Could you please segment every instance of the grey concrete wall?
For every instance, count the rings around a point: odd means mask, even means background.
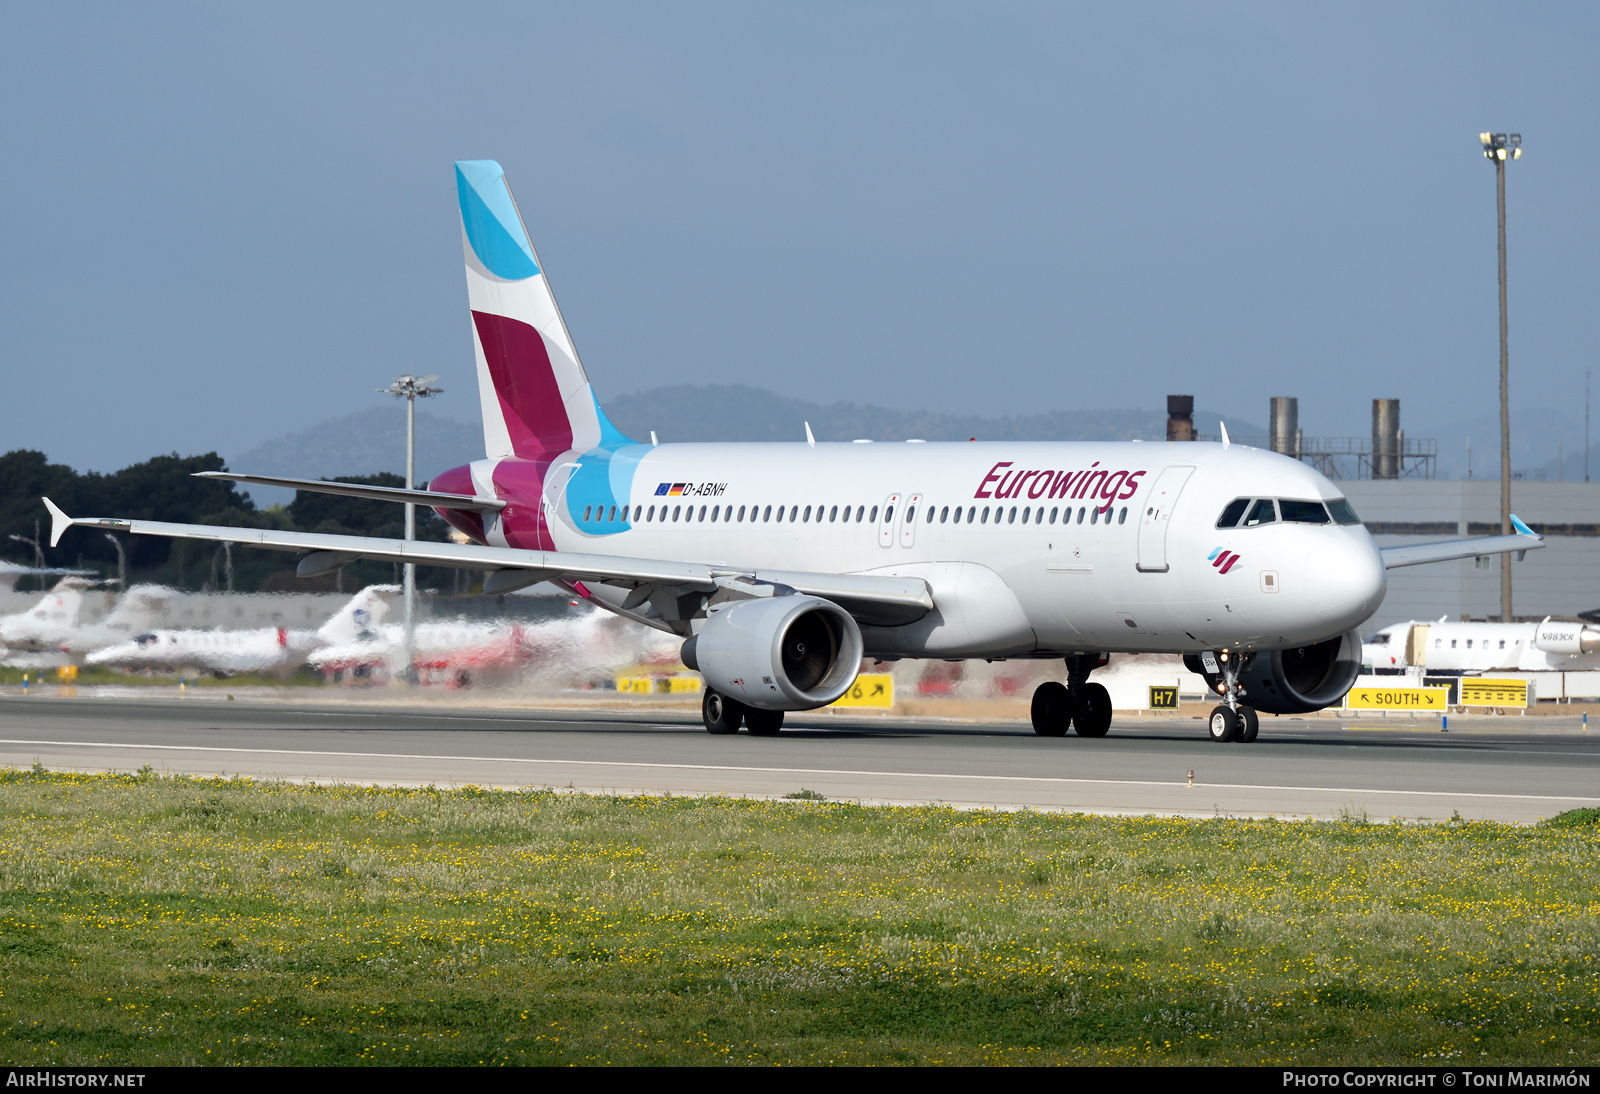
[[[1524,562],[1513,562],[1513,606],[1516,616],[1568,616],[1600,607],[1600,536],[1592,526],[1600,524],[1600,483],[1512,482],[1512,511],[1530,524],[1553,526],[1543,549],[1529,552]],[[1364,522],[1379,529],[1375,536],[1380,546],[1430,542],[1490,531],[1470,528],[1472,524],[1499,526],[1499,481],[1345,480],[1339,484]],[[1391,570],[1388,595],[1365,631],[1404,620],[1498,616],[1500,608],[1500,557],[1491,555],[1487,569],[1478,569],[1473,559]],[[1383,528],[1422,524],[1454,525],[1451,530],[1406,535],[1384,533]]]

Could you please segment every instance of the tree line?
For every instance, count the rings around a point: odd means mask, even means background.
[[[190,456],[164,455],[108,473],[76,471],[33,450],[14,450],[0,456],[0,557],[19,564],[76,567],[95,570],[108,578],[118,576],[118,543],[125,554],[129,584],[145,582],[193,590],[230,588],[240,592],[347,589],[396,579],[397,566],[363,559],[345,566],[342,574],[307,580],[294,577],[295,554],[234,546],[229,551],[207,542],[113,533],[115,544],[104,529],[74,527],[66,532],[57,548],[49,546],[50,520],[40,498],[48,496],[69,514],[395,538],[404,536],[404,507],[398,504],[299,491],[289,505],[261,508],[235,483],[192,477],[196,472],[227,470],[217,452]],[[449,528],[431,509],[417,507],[416,538],[428,541],[445,542]],[[419,566],[418,585],[449,590],[462,587],[456,570]],[[338,476],[336,481],[403,487],[402,476],[381,473],[363,476]]]

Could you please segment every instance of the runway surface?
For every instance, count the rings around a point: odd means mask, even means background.
[[[1507,718],[1441,733],[1436,722],[1342,724],[1332,719],[1264,719],[1260,739],[1252,745],[1210,743],[1199,720],[1127,719],[1102,740],[1036,738],[1025,726],[928,724],[797,716],[774,738],[711,737],[697,719],[420,704],[330,704],[8,696],[0,699],[0,766],[128,772],[147,764],[163,772],[370,783],[554,787],[593,791],[781,797],[808,788],[831,799],[1140,814],[1326,817],[1363,808],[1372,819],[1465,817],[1529,823],[1570,808],[1600,806],[1600,732],[1583,731],[1575,718]]]

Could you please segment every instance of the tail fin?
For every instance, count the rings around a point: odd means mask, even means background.
[[[388,610],[389,601],[402,590],[395,585],[373,585],[361,590],[317,631],[318,639],[330,644],[353,641],[382,622]]]
[[[474,333],[487,457],[517,456],[529,458],[626,441],[601,412],[498,162],[490,160],[456,162],[455,168]]]

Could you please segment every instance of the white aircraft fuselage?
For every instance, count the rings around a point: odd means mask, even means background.
[[[1386,591],[1385,565],[1371,536],[1361,524],[1274,522],[1219,530],[1218,517],[1236,497],[1329,501],[1343,497],[1337,485],[1306,464],[1267,451],[1210,443],[972,443],[671,444],[623,447],[610,461],[609,482],[624,463],[631,488],[588,502],[584,469],[552,471],[544,491],[552,497],[542,522],[557,551],[700,562],[716,567],[916,576],[927,580],[937,609],[906,627],[863,627],[866,650],[874,656],[1051,656],[1081,650],[1159,652],[1299,646],[1343,635],[1371,617]],[[537,499],[508,498],[513,504],[481,526],[483,539],[494,546],[522,546],[529,531],[515,522]],[[494,483],[497,460],[473,463],[471,481]],[[1079,497],[1078,473],[1103,471],[1098,490]],[[590,585],[585,591],[613,604],[624,600],[619,590]],[[554,469],[583,464],[587,454],[574,450],[551,462]],[[459,509],[441,514],[460,523]]]
[[[1379,673],[1420,669],[1427,673],[1450,675],[1476,675],[1495,671],[1535,672],[1600,670],[1600,630],[1582,623],[1547,620],[1538,623],[1438,622],[1415,621],[1385,626],[1363,645],[1363,662]]]

